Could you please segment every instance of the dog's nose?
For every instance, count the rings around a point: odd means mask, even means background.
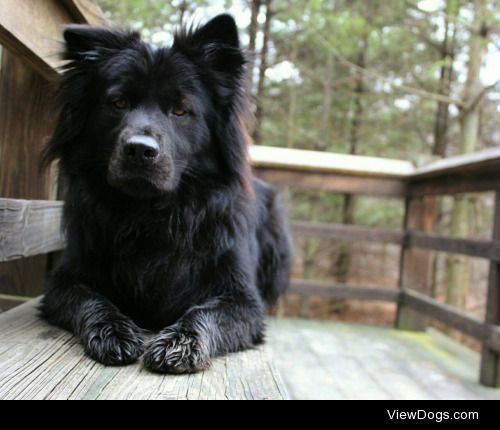
[[[128,140],[124,146],[124,155],[129,160],[141,164],[152,164],[159,157],[160,147],[158,143],[154,138],[147,136],[133,136]]]

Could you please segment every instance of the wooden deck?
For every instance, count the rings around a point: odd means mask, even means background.
[[[247,400],[259,399],[280,400],[288,398],[280,377],[272,363],[268,349],[264,348],[216,360],[212,369],[202,374],[179,376],[164,376],[152,374],[143,369],[140,364],[120,368],[104,367],[85,357],[80,346],[72,336],[65,332],[46,324],[38,318],[36,308],[38,302],[34,301],[0,315],[0,400],[15,399],[63,399],[84,400],[125,399],[190,400],[196,399]]]
[[[436,333],[422,334],[358,325],[301,320],[270,320],[268,347],[217,360],[211,370],[202,374],[181,376],[158,376],[145,371],[139,364],[123,368],[104,367],[83,356],[81,347],[69,334],[46,324],[38,318],[36,308],[37,300],[0,315],[0,400],[9,399],[246,399],[491,399],[500,400],[500,390],[484,388],[477,383],[478,355]]]
[[[274,362],[282,374],[290,396],[294,399],[442,399],[450,400],[465,399],[500,399],[500,389],[488,389],[478,384],[479,355],[474,353],[444,336],[433,332],[424,334],[388,329],[340,323],[321,322],[309,320],[283,320],[272,320],[270,325],[269,342],[273,350]]]

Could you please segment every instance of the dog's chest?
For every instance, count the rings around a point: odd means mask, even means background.
[[[172,324],[192,306],[201,303],[206,300],[210,292],[204,280],[212,273],[218,256],[231,246],[230,236],[227,231],[228,224],[213,220],[202,221],[178,217],[170,219],[164,219],[163,223],[144,222],[139,224],[136,220],[121,221],[107,227],[100,239],[95,253],[88,261],[100,275],[99,289],[117,305],[123,313],[133,318],[142,327],[152,329]]]
[[[133,246],[121,245],[102,254],[100,260],[101,264],[100,289],[127,315],[135,319],[137,323],[145,328],[154,328],[171,324],[175,321],[192,306],[202,301],[205,297],[203,286],[204,275],[211,261],[210,254],[202,253],[180,243],[161,243],[157,241],[149,241],[136,240]]]
[[[162,256],[155,255],[149,258],[143,256],[128,260],[119,261],[108,267],[108,276],[107,285],[102,286],[106,291],[106,295],[119,307],[122,312],[131,317],[142,327],[150,329],[171,325],[194,304],[202,301],[203,297],[201,286],[202,270],[201,263],[193,259],[189,259],[185,256],[166,254]]]

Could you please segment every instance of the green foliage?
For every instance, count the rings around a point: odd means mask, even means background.
[[[407,159],[420,163],[431,158],[438,101],[431,96],[439,92],[440,71],[452,61],[441,54],[446,20],[456,22],[456,46],[451,95],[455,100],[461,95],[467,61],[467,43],[470,37],[472,18],[472,3],[467,0],[444,0],[436,2],[437,9],[431,12],[422,10],[418,0],[273,0],[270,56],[263,103],[262,143],[269,145],[349,153],[353,138],[353,123],[358,137],[356,152],[362,155]],[[114,23],[142,30],[146,37],[154,39],[155,32],[170,32],[182,22],[187,23],[194,14],[216,4],[239,8],[250,19],[250,0],[230,2],[202,0],[181,1],[149,0],[98,0]],[[338,222],[341,216],[342,198],[326,193],[307,193],[295,191],[289,193],[294,218]],[[357,221],[372,225],[397,226],[402,209],[383,203],[361,200],[357,204]],[[491,91],[484,102],[482,122],[482,147],[498,144],[499,94]],[[448,153],[455,154],[459,121],[458,110],[451,105]],[[489,24],[498,30],[500,20],[498,2],[492,0],[489,9]],[[491,54],[500,51],[500,38],[497,31],[492,33]],[[355,122],[357,96],[363,112]],[[356,67],[364,51],[363,71]],[[292,73],[276,74],[279,67]],[[356,90],[361,76],[362,82],[361,94]],[[313,206],[320,209],[313,213]]]
[[[208,0],[174,0],[170,1],[162,0],[97,0],[98,4],[105,10],[108,18],[114,23],[118,25],[126,25],[137,30],[142,30],[146,37],[159,31],[173,31],[182,21],[186,22],[187,18],[192,15],[199,8],[208,6],[211,2]]]

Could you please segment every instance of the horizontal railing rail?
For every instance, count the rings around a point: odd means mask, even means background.
[[[462,255],[500,262],[500,241],[494,241],[452,238],[444,236],[424,233],[416,231],[400,231],[378,228],[361,227],[355,225],[333,224],[315,224],[303,222],[291,222],[291,231],[298,236],[320,238],[326,240],[336,240],[350,242],[355,242],[391,244],[435,251]]]
[[[22,200],[0,199],[0,263],[61,250],[65,245],[61,227],[62,221],[62,203],[51,201],[30,201]]]
[[[500,327],[497,325],[485,324],[485,322],[451,306],[439,302],[432,298],[412,290],[386,289],[382,288],[332,284],[326,282],[299,280],[293,280],[290,289],[290,293],[303,295],[342,300],[351,300],[402,304],[447,326],[463,333],[479,341],[483,342],[496,351],[500,352]]]
[[[372,287],[366,287],[346,285],[333,284],[325,282],[294,279],[292,280],[289,292],[304,295],[335,299],[346,300],[374,301],[395,303],[399,303],[400,291],[396,289],[388,289]]]
[[[419,169],[404,161],[378,158],[331,154],[309,151],[254,146],[250,150],[256,173],[262,178],[279,186],[286,186],[309,190],[322,190],[340,193],[385,197],[418,197],[493,191],[500,189],[500,148],[495,148],[464,156],[458,156],[436,162]]]

